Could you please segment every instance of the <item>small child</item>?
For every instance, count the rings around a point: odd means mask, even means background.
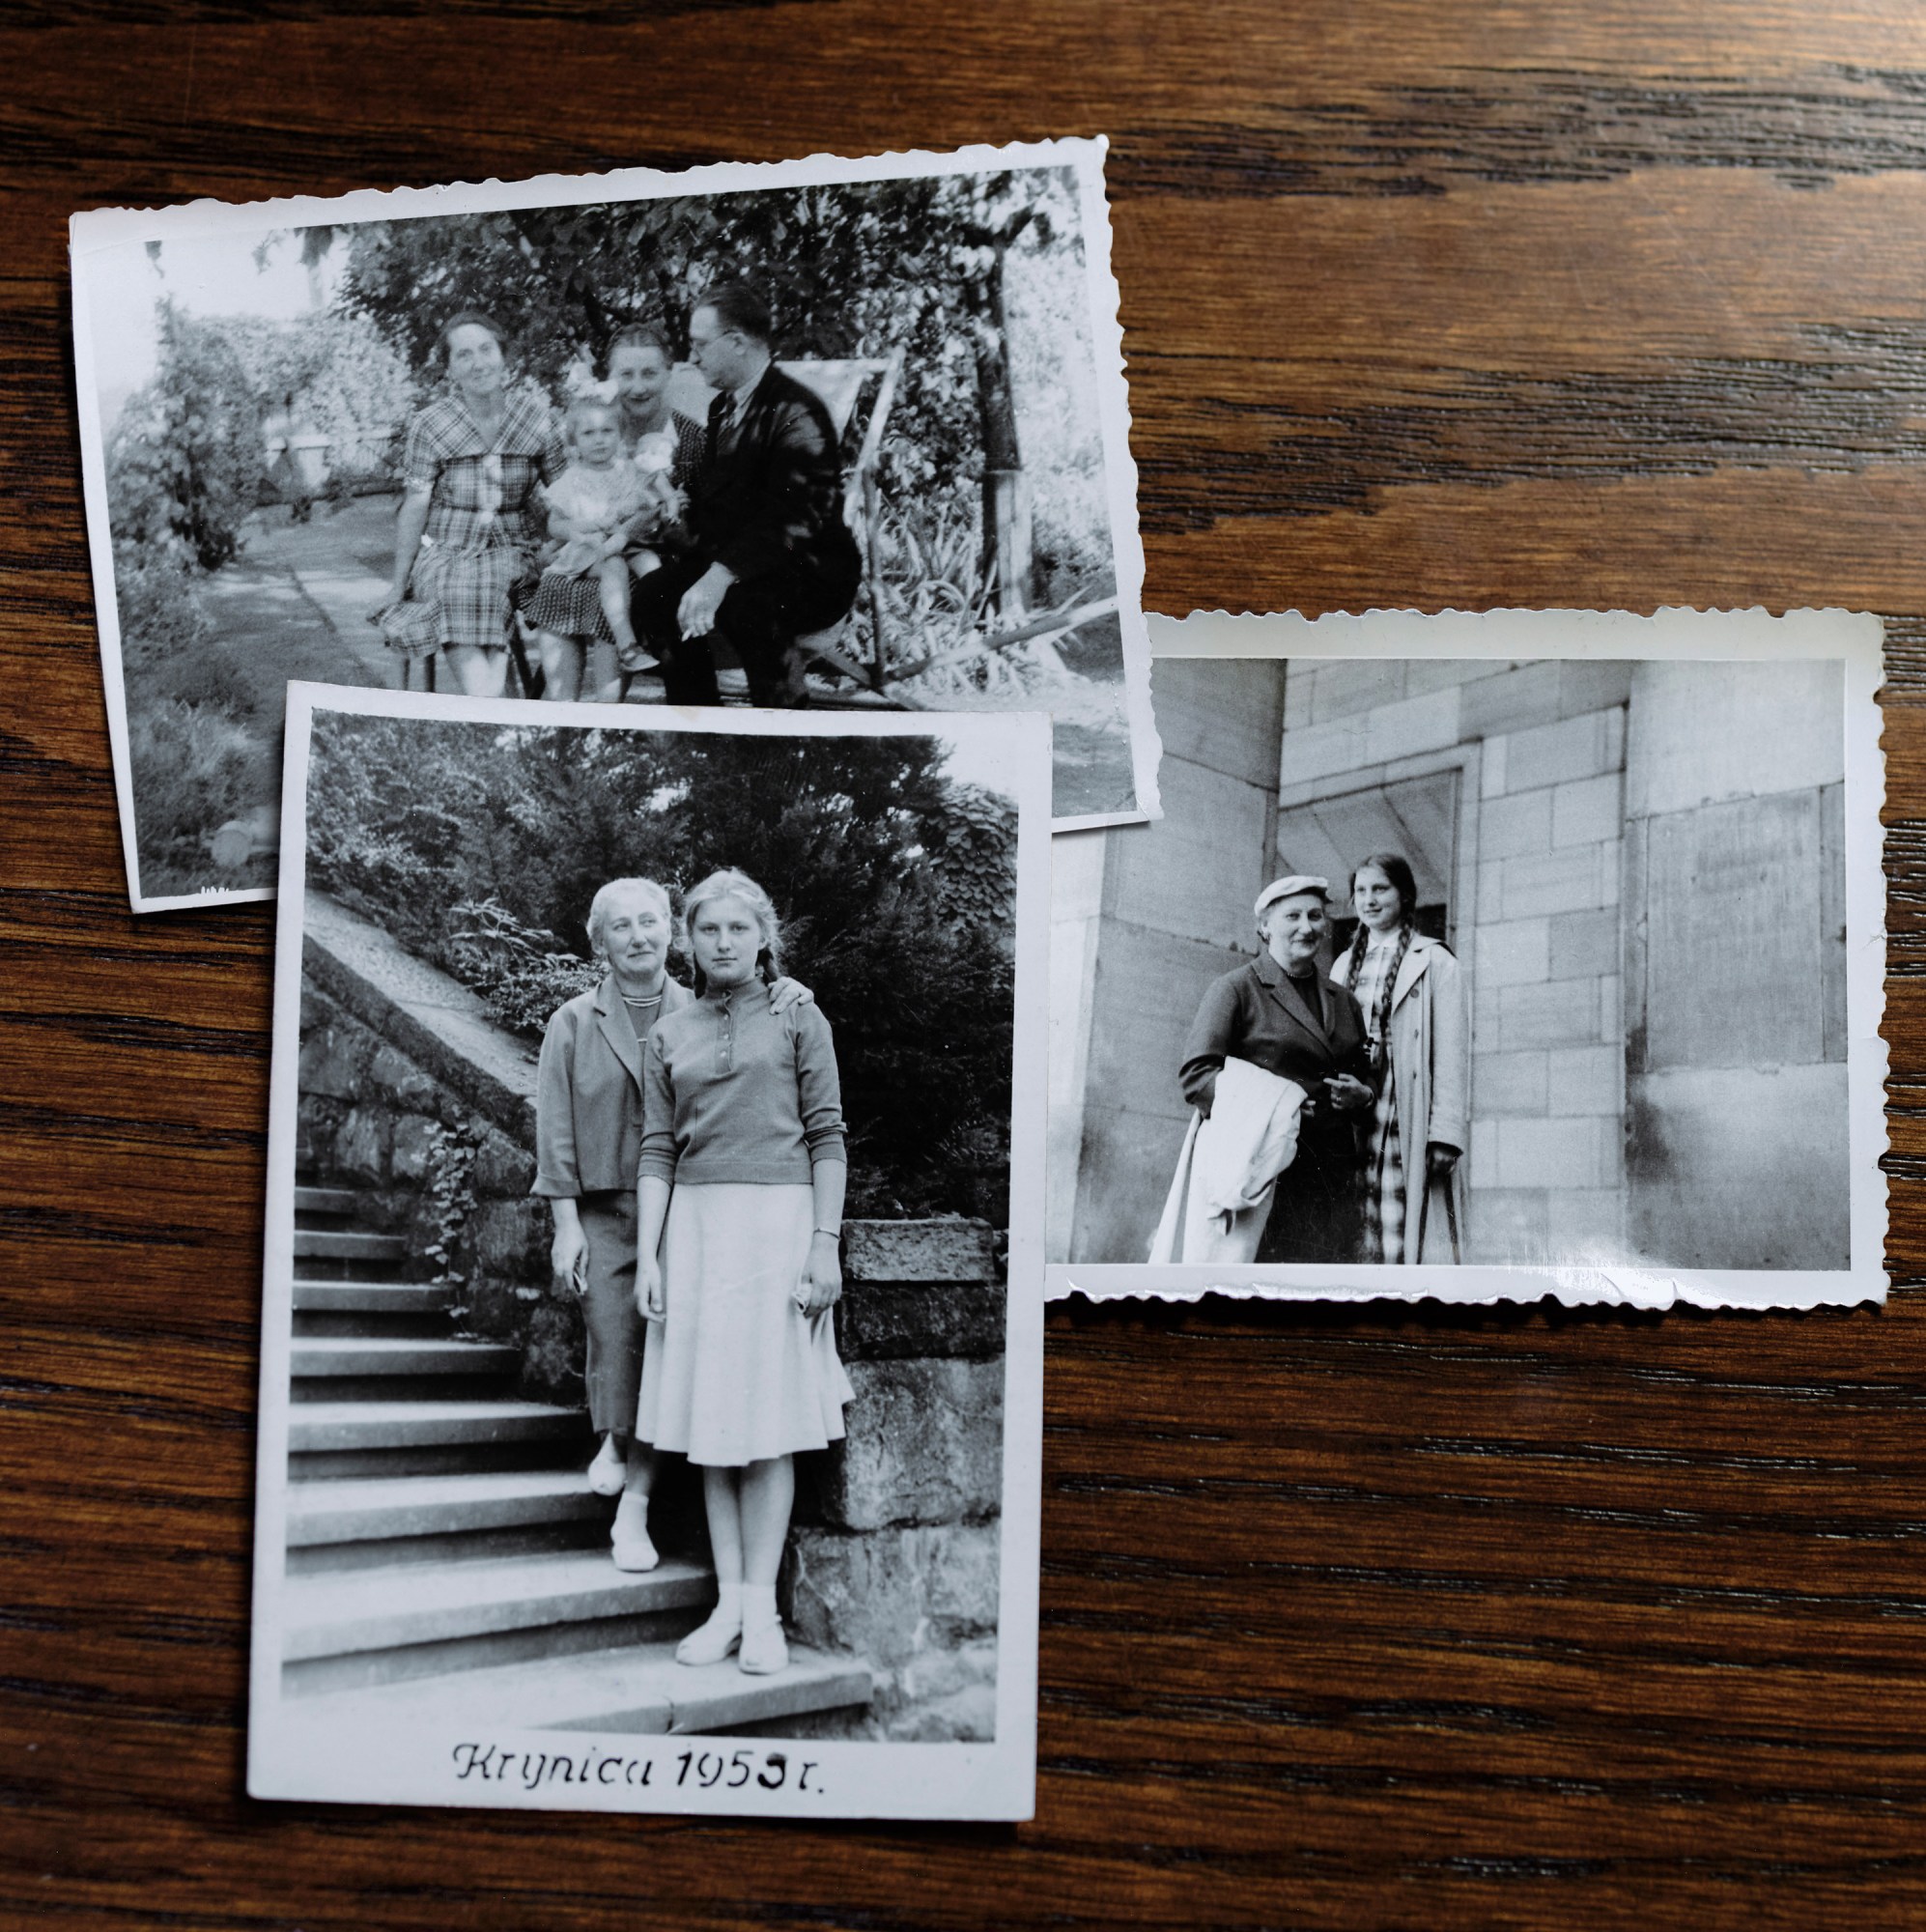
[[[590,643],[609,638],[622,664],[631,668],[648,668],[657,662],[639,651],[629,613],[630,548],[641,530],[675,513],[678,499],[669,479],[674,440],[666,435],[641,439],[633,457],[623,455],[619,413],[613,403],[589,395],[577,397],[568,410],[567,436],[576,460],[544,493],[549,506],[551,534],[563,540],[560,549],[548,562],[524,616],[539,636],[548,696],[569,700],[580,695]],[[657,562],[652,553],[640,550],[632,560],[637,575]]]

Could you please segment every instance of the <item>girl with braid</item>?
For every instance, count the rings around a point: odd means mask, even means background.
[[[1352,873],[1350,896],[1359,923],[1355,937],[1334,965],[1330,979],[1351,991],[1364,1014],[1372,1065],[1378,1081],[1375,1111],[1367,1139],[1364,1179],[1365,1263],[1457,1262],[1461,1222],[1458,1164],[1468,1142],[1469,1030],[1463,975],[1448,947],[1415,930],[1416,889],[1411,867],[1400,854],[1374,853]]]

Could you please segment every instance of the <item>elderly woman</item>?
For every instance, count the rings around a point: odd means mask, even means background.
[[[1355,1263],[1360,1256],[1358,1120],[1374,1096],[1364,1021],[1356,1001],[1343,985],[1324,983],[1318,956],[1328,931],[1327,880],[1291,874],[1267,886],[1255,904],[1257,926],[1264,948],[1256,960],[1216,980],[1207,989],[1185,1042],[1179,1079],[1186,1100],[1207,1118],[1225,1060],[1235,1057],[1305,1089],[1294,1159],[1279,1178],[1256,1259],[1260,1263]]]
[[[1364,1260],[1394,1264],[1457,1260],[1459,1216],[1456,1170],[1468,1140],[1469,1030],[1463,979],[1455,956],[1444,945],[1415,930],[1416,888],[1411,867],[1400,854],[1374,853],[1357,867],[1350,880],[1351,903],[1360,923],[1352,943],[1335,964],[1330,978],[1355,996],[1365,1019],[1378,1096],[1367,1142],[1364,1175]],[[1414,1196],[1407,1183],[1405,1150],[1423,1151],[1422,1183]]]
[[[847,1168],[838,1075],[830,1027],[813,1006],[772,1013],[760,986],[779,970],[777,915],[764,890],[738,870],[721,870],[694,889],[685,907],[697,999],[659,1023],[647,1045],[637,1293],[651,1321],[637,1427],[658,1448],[679,1450],[701,1468],[719,1602],[711,1617],[677,1647],[683,1663],[715,1664],[736,1650],[741,1670],[760,1675],[783,1669],[788,1654],[774,1594],[794,1497],[793,1457],[844,1436],[843,1408],[854,1393],[836,1352],[830,1309],[841,1293],[838,1244]]]
[[[463,694],[497,696],[505,690],[512,590],[532,577],[532,555],[545,531],[537,486],[558,478],[567,455],[552,412],[532,398],[508,394],[506,342],[500,327],[488,316],[467,310],[450,318],[439,336],[448,392],[415,412],[408,428],[404,457],[405,495],[398,516],[391,595],[396,605],[410,595],[438,609],[439,646]]]
[[[643,1324],[636,1304],[637,1186],[642,1140],[643,1047],[659,1019],[690,1004],[693,995],[666,973],[674,922],[668,894],[653,879],[621,878],[606,883],[595,895],[587,917],[588,939],[609,971],[597,988],[564,1003],[548,1024],[538,1069],[536,1195],[550,1200],[553,1222],[552,1264],[556,1281],[582,1297],[587,1347],[585,1376],[592,1425],[603,1440],[588,1476],[595,1492],[620,1496],[611,1538],[615,1563],[625,1570],[652,1569],[658,1559],[646,1526],[655,1458],[634,1438],[643,1356]],[[769,990],[768,1006],[778,1013],[812,996],[793,980],[778,980]]]

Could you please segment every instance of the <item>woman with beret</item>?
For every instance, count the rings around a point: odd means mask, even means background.
[[[395,606],[410,596],[436,611],[439,648],[463,694],[498,696],[505,690],[512,591],[533,576],[531,557],[545,535],[536,486],[558,479],[568,459],[552,412],[532,397],[510,395],[505,339],[497,324],[480,312],[463,311],[450,319],[439,336],[448,391],[414,413],[408,427],[404,455],[405,495],[398,516],[391,596]]]
[[[685,907],[697,999],[658,1024],[648,1042],[637,1293],[651,1321],[637,1428],[659,1449],[679,1451],[701,1467],[719,1603],[710,1618],[678,1645],[677,1660],[690,1665],[719,1662],[734,1651],[742,1671],[765,1675],[784,1668],[788,1652],[774,1594],[794,1498],[794,1456],[844,1436],[843,1408],[854,1393],[837,1354],[830,1310],[840,1295],[839,1236],[847,1169],[837,1067],[830,1027],[813,1006],[773,1014],[760,985],[778,971],[779,941],[776,911],[764,891],[739,870],[723,869],[695,887]]]
[[[618,878],[600,887],[585,922],[591,946],[608,970],[599,986],[565,1003],[548,1023],[538,1069],[536,1195],[550,1200],[553,1222],[552,1264],[556,1281],[582,1298],[586,1343],[585,1379],[592,1426],[603,1440],[588,1476],[596,1493],[620,1496],[611,1538],[615,1563],[625,1570],[650,1570],[658,1559],[646,1526],[655,1458],[634,1435],[642,1373],[644,1330],[636,1301],[637,1191],[642,1141],[643,1047],[661,1018],[690,1005],[693,995],[666,972],[674,921],[667,892],[651,878]],[[768,990],[773,1013],[811,1000],[810,991],[783,978]]]
[[[1457,1261],[1460,1216],[1457,1169],[1468,1138],[1469,1030],[1463,977],[1450,949],[1415,929],[1416,887],[1410,865],[1398,853],[1374,853],[1361,863],[1350,877],[1351,902],[1359,923],[1354,939],[1333,967],[1331,980],[1354,994],[1364,1017],[1378,1094],[1366,1144],[1363,1197],[1365,1261],[1391,1264]],[[1407,1176],[1407,1151],[1422,1151],[1421,1183],[1413,1190]]]
[[[1344,986],[1323,981],[1317,957],[1327,930],[1327,880],[1292,874],[1266,886],[1254,911],[1263,949],[1255,960],[1221,977],[1207,988],[1185,1043],[1179,1079],[1186,1101],[1208,1118],[1219,1073],[1233,1056],[1304,1088],[1295,1156],[1278,1179],[1256,1259],[1260,1263],[1356,1263],[1360,1258],[1359,1120],[1374,1096],[1364,1020],[1355,998]]]

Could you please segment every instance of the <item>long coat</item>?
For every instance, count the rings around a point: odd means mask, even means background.
[[[611,973],[593,990],[568,1001],[551,1017],[537,1067],[537,1175],[531,1193],[546,1198],[568,1198],[637,1187],[642,1134],[642,1059],[633,1025]],[[658,1018],[690,1004],[694,996],[685,987],[666,978]]]
[[[1223,1061],[1233,1055],[1300,1084],[1312,1097],[1301,1116],[1296,1158],[1280,1178],[1257,1258],[1258,1262],[1356,1263],[1362,1237],[1361,1136],[1370,1109],[1339,1110],[1324,1095],[1320,1082],[1342,1072],[1372,1083],[1364,1019],[1354,998],[1341,985],[1323,987],[1321,1016],[1295,983],[1266,952],[1209,985],[1185,1041],[1180,1080],[1186,1099],[1207,1117]]]
[[[1456,956],[1440,941],[1414,933],[1395,982],[1389,1027],[1389,1052],[1406,1187],[1413,1173],[1428,1172],[1428,1148],[1433,1142],[1469,1151],[1469,1073],[1470,1027],[1465,978]],[[1464,1225],[1464,1162],[1460,1160],[1449,1176],[1430,1178],[1422,1216],[1415,1202],[1407,1200],[1404,1221],[1407,1245],[1417,1242],[1420,1218],[1423,1224],[1422,1250],[1405,1256],[1406,1263],[1452,1263],[1451,1228],[1454,1215],[1461,1236]],[[1334,983],[1346,968],[1343,956],[1332,971]]]

